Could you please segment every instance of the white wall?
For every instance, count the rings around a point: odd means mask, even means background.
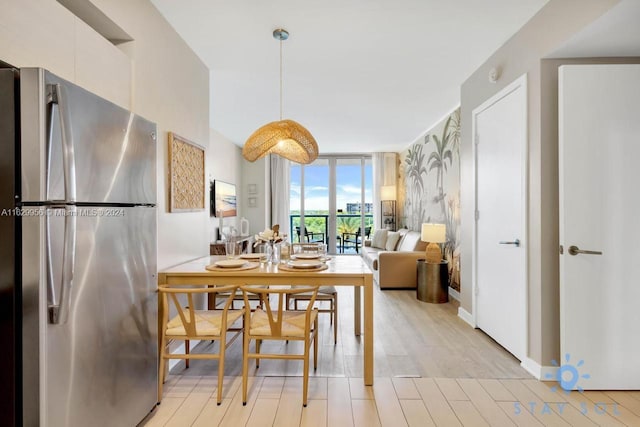
[[[169,25],[151,3],[146,0],[93,0],[94,4],[125,31],[133,37],[134,41],[115,47],[54,0],[0,0],[0,59],[19,67],[32,66],[43,67],[158,124],[158,268],[162,269],[190,259],[208,254],[209,236],[209,210],[191,213],[167,213],[167,132],[172,131],[205,147],[209,146],[209,70]]]
[[[250,221],[250,234],[255,234],[272,225],[271,221],[270,212],[270,169],[269,156],[266,156],[252,163],[247,161],[243,161],[243,179],[242,181],[243,189],[242,195],[246,208],[243,215]],[[247,202],[248,195],[246,189],[249,184],[256,184],[257,189],[256,200],[257,202],[255,207],[248,207]]]
[[[125,108],[131,107],[132,62],[130,58],[54,0],[0,0],[0,59],[18,67],[40,67],[45,68],[65,79],[73,82]]]
[[[246,209],[246,197],[242,197],[246,193],[246,189],[242,182],[243,180],[242,168],[244,160],[243,160],[241,148],[234,144],[220,133],[212,129],[210,131],[210,143],[207,155],[207,170],[208,182],[215,180],[221,180],[236,185],[238,216],[230,218],[224,218],[223,223],[224,227],[232,225],[240,232],[239,220],[243,216]],[[210,216],[209,223],[209,238],[212,243],[215,239],[219,223],[219,219]]]

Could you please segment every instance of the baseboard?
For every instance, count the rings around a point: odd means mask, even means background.
[[[458,302],[462,301],[460,299],[460,293],[454,289],[450,287],[448,289],[449,298],[450,297],[458,301]]]
[[[556,381],[556,376],[558,368],[553,366],[543,366],[539,364],[530,358],[526,358],[520,363],[523,368],[537,379],[541,381]]]
[[[467,311],[464,308],[460,307],[458,309],[458,316],[472,327],[474,328],[476,327],[473,316]]]

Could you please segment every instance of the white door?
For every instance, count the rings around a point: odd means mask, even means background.
[[[570,388],[599,389],[640,389],[640,260],[640,202],[638,196],[640,181],[640,65],[573,65],[561,67],[559,76],[560,186],[560,242],[564,253],[560,255],[561,363],[576,366],[581,359],[585,362],[578,368],[580,376],[572,375],[567,384]],[[599,252],[574,254],[576,250]],[[590,378],[582,378],[586,373]]]
[[[474,258],[476,275],[475,286],[475,307],[476,325],[519,359],[523,360],[526,355],[527,336],[526,205],[527,96],[526,74],[479,107],[473,113],[475,138],[476,176],[476,203],[477,209],[475,234],[476,242]]]

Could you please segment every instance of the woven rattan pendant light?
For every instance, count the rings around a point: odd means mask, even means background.
[[[283,29],[275,29],[272,36],[280,42],[280,120],[266,124],[258,129],[248,138],[243,147],[243,157],[252,162],[270,153],[277,154],[294,162],[305,164],[313,162],[318,157],[318,146],[314,138],[308,130],[298,123],[290,119],[283,120],[283,111],[282,90],[283,86],[282,69],[282,43],[289,37],[289,33]]]

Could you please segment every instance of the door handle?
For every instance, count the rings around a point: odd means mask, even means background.
[[[499,244],[504,245],[513,245],[517,247],[521,246],[520,245],[520,240],[518,239],[513,240],[515,241],[500,241]]]
[[[604,254],[600,251],[582,250],[577,247],[577,246],[573,245],[571,246],[570,246],[568,250],[569,254],[574,256],[579,254],[594,255],[600,255]]]

